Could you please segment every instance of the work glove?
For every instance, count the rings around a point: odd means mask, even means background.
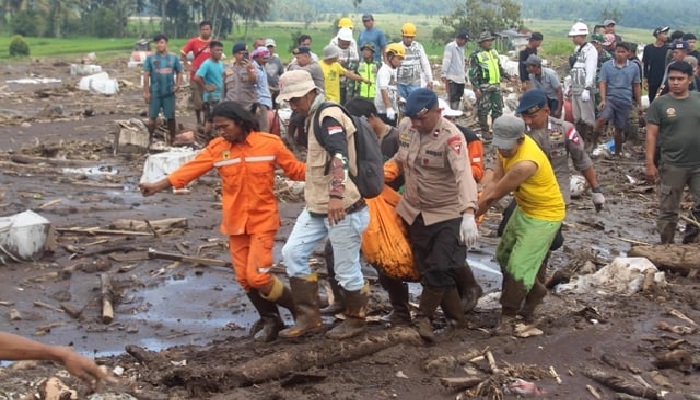
[[[392,108],[388,108],[386,112],[387,118],[390,120],[395,120],[396,118],[396,113],[394,109]]]
[[[460,243],[466,245],[469,249],[475,245],[479,235],[477,224],[473,214],[464,213],[462,219],[460,230],[460,234],[459,239]]]
[[[592,200],[596,210],[596,212],[600,212],[600,211],[604,206],[605,202],[605,198],[602,192],[602,188],[596,188],[592,190]]]
[[[581,101],[584,102],[589,102],[591,99],[590,90],[586,89],[585,88],[581,94]]]

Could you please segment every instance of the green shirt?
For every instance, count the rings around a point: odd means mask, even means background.
[[[657,98],[652,103],[647,113],[647,122],[659,126],[659,132],[657,138],[657,147],[660,143],[661,151],[661,162],[682,167],[700,167],[700,128],[700,92],[691,91],[686,99],[677,99],[668,94]]]

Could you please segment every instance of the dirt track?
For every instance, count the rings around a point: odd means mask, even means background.
[[[218,232],[219,216],[218,179],[215,173],[200,180],[188,195],[161,194],[144,200],[136,189],[144,159],[138,155],[112,155],[113,120],[137,117],[145,109],[139,94],[137,70],[127,70],[123,60],[104,67],[111,75],[131,83],[113,98],[75,90],[77,78],[68,76],[68,67],[47,62],[2,65],[3,80],[23,78],[29,73],[63,80],[62,84],[34,85],[5,84],[0,99],[0,139],[2,170],[0,177],[0,216],[5,216],[32,209],[49,219],[55,227],[106,227],[116,219],[149,220],[187,216],[187,229],[173,229],[156,237],[60,235],[55,252],[34,263],[0,265],[0,301],[14,304],[0,307],[0,328],[53,344],[72,345],[83,354],[94,355],[111,370],[125,368],[117,384],[107,388],[108,392],[129,394],[140,399],[196,398],[207,399],[450,399],[459,393],[441,386],[439,377],[474,375],[485,377],[482,394],[495,399],[509,377],[523,378],[547,389],[546,398],[575,399],[595,398],[585,388],[591,384],[604,399],[616,398],[613,390],[582,375],[588,369],[603,371],[639,384],[635,374],[651,386],[650,392],[669,391],[669,400],[700,392],[697,364],[684,373],[673,369],[657,370],[652,361],[671,349],[687,350],[697,358],[700,341],[697,331],[685,335],[659,330],[658,323],[695,328],[690,323],[668,313],[674,309],[700,324],[697,278],[666,275],[669,285],[630,296],[605,294],[596,289],[584,294],[550,294],[540,312],[538,326],[545,334],[529,338],[491,337],[486,330],[494,324],[498,311],[485,300],[469,318],[470,328],[444,338],[437,346],[428,347],[410,340],[403,343],[390,339],[384,350],[341,363],[324,360],[308,371],[290,371],[283,377],[252,385],[239,370],[244,363],[259,359],[262,366],[276,367],[266,356],[298,351],[308,354],[311,342],[320,354],[335,354],[337,344],[317,335],[300,341],[254,344],[243,337],[256,317],[229,269],[138,258],[149,249],[186,254],[198,256],[229,260],[226,241]],[[651,188],[629,183],[627,175],[639,181],[643,176],[642,157],[636,147],[629,158],[618,160],[597,159],[595,164],[609,204],[597,215],[587,195],[573,201],[565,225],[566,246],[553,255],[552,269],[578,270],[588,260],[600,267],[630,249],[625,239],[654,243],[655,194]],[[54,375],[59,368],[49,363],[19,363],[0,370],[0,400],[36,392],[37,381]],[[12,164],[8,150],[27,155],[69,159],[78,167],[110,166],[118,171],[115,175],[85,176],[63,173],[60,166]],[[480,229],[483,237],[468,259],[478,258],[486,268],[498,268],[490,259],[498,240],[494,235],[500,217],[494,210]],[[115,321],[107,326],[100,321],[100,273],[110,273],[117,300]],[[280,208],[284,220],[275,249],[275,259],[302,205],[286,197]],[[374,285],[370,314],[379,315],[388,309],[382,289]],[[56,310],[35,306],[35,301],[56,307],[65,302],[83,310],[78,319]],[[487,362],[477,357],[489,348],[503,374],[492,374]],[[370,342],[382,343],[386,328],[375,322],[368,331]],[[128,344],[161,353],[143,356],[135,347],[131,351],[142,359],[122,353]],[[183,108],[178,110],[179,122],[191,126],[194,118]],[[38,112],[61,105],[62,114],[34,117]],[[60,378],[70,387],[84,389],[74,378]],[[563,381],[559,385],[548,371],[552,365]],[[10,320],[9,309],[19,310],[22,320]],[[50,274],[69,268],[71,274]],[[88,108],[95,116],[83,116]]]

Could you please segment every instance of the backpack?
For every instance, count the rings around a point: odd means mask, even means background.
[[[366,199],[373,198],[379,195],[382,191],[384,186],[383,163],[383,156],[376,135],[366,119],[350,115],[348,111],[339,104],[327,102],[322,104],[318,109],[313,120],[313,124],[316,139],[319,143],[323,143],[319,138],[319,134],[321,127],[319,121],[319,117],[322,111],[328,107],[338,107],[351,119],[356,130],[354,137],[355,150],[356,154],[349,154],[349,157],[354,157],[357,165],[357,175],[349,174],[351,180],[357,187],[362,197]]]

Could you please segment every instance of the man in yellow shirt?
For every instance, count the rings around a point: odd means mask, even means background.
[[[512,192],[517,205],[512,217],[507,224],[496,252],[496,256],[503,275],[501,300],[502,310],[501,320],[494,333],[499,334],[508,334],[512,331],[514,319],[518,314],[522,315],[527,323],[534,322],[534,310],[541,302],[547,292],[544,283],[544,270],[543,261],[556,234],[565,216],[565,204],[554,173],[546,154],[542,151],[534,140],[525,134],[525,126],[522,119],[512,116],[501,116],[494,121],[492,146],[497,150],[493,181],[483,192],[478,204],[478,215],[484,214],[493,203]]]
[[[366,84],[371,83],[368,80],[357,74],[344,68],[338,61],[340,54],[340,49],[336,46],[331,44],[325,47],[323,51],[324,57],[320,65],[324,75],[325,85],[325,94],[328,101],[334,102],[340,104],[341,97],[340,92],[341,75],[349,79],[362,82]]]

